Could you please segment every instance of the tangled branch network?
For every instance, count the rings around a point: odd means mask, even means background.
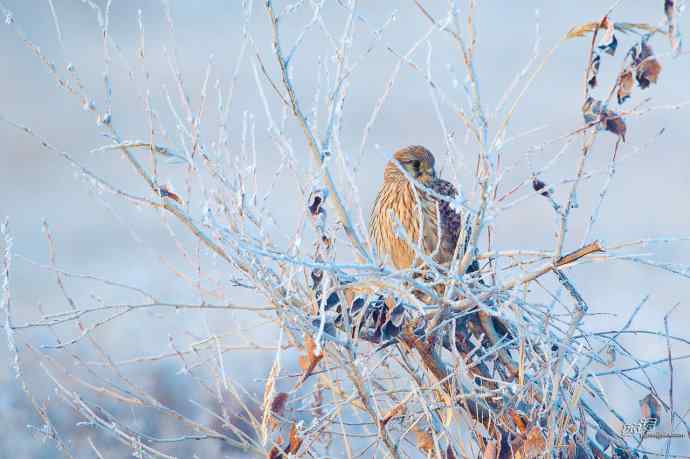
[[[628,227],[620,240],[605,242],[613,186],[658,140],[663,130],[639,140],[650,114],[668,120],[687,109],[690,100],[653,105],[651,101],[674,81],[663,78],[688,59],[681,44],[685,1],[656,1],[642,7],[618,0],[610,8],[579,6],[594,20],[560,29],[551,49],[540,44],[549,39],[537,14],[534,46],[516,45],[531,54],[501,93],[502,80],[488,77],[482,42],[517,24],[491,17],[497,8],[475,0],[402,3],[396,12],[360,0],[236,1],[223,6],[233,19],[233,40],[197,74],[181,56],[199,60],[186,29],[200,11],[165,1],[151,9],[133,11],[126,1],[45,2],[54,40],[38,43],[29,10],[1,2],[6,27],[68,98],[96,121],[97,142],[86,145],[87,154],[67,152],[32,122],[0,112],[3,127],[25,135],[73,170],[123,230],[101,244],[136,242],[137,255],[127,268],[133,269],[152,253],[164,281],[153,287],[141,279],[87,273],[58,263],[72,248],[58,244],[62,223],[42,223],[48,247],[46,263],[23,254],[14,218],[3,221],[2,311],[12,388],[22,392],[22,405],[33,412],[15,435],[36,446],[67,457],[266,457],[593,458],[690,457],[687,383],[690,336],[672,320],[683,313],[682,299],[663,310],[663,330],[636,327],[657,293],[641,292],[635,306],[608,304],[616,296],[590,293],[603,267],[627,265],[688,282],[690,265],[664,262],[653,254],[664,244],[681,251],[687,236],[641,237]],[[557,59],[569,55],[583,73],[562,73],[563,100],[552,102],[554,120],[561,112],[576,116],[538,127],[529,113],[553,68],[570,65]],[[85,50],[70,41],[74,11],[88,15],[98,41],[99,84],[90,84],[92,67],[76,64]],[[57,292],[47,306],[23,299],[27,280],[15,273],[26,268],[49,273]],[[539,248],[525,249],[514,225],[529,220]],[[141,218],[157,228],[150,244],[136,229]],[[9,457],[19,457],[13,446],[3,439]],[[642,215],[640,204],[623,211]]]

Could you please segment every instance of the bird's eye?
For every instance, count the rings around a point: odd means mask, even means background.
[[[420,166],[420,161],[418,160],[413,160],[412,163],[413,167],[415,170],[419,170]]]

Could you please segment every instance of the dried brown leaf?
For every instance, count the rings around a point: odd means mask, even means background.
[[[604,115],[605,121],[605,126],[606,130],[613,133],[617,135],[624,141],[627,129],[626,125],[622,117],[618,114],[614,112],[610,111],[606,111]]]
[[[597,129],[604,129],[617,135],[624,141],[627,129],[624,121],[618,113],[606,109],[605,104],[598,100],[588,97],[582,108],[584,120],[588,124],[597,124]]]
[[[661,64],[654,58],[649,58],[641,63],[637,68],[636,78],[641,89],[646,89],[652,83],[656,84],[661,70]]]
[[[267,438],[269,430],[273,431],[280,425],[280,421],[278,418],[284,416],[285,407],[288,399],[288,394],[284,392],[280,392],[273,397],[269,404],[265,407],[262,424],[262,436],[264,440]]]
[[[304,344],[307,355],[298,357],[298,363],[300,368],[305,372],[298,382],[297,386],[301,385],[312,373],[323,357],[323,353],[316,355],[316,343],[310,335],[306,335]]]
[[[571,28],[566,35],[566,39],[582,37],[592,32],[598,28],[600,24],[600,21],[592,21],[581,25]]]
[[[634,83],[633,72],[631,68],[625,68],[621,73],[618,79],[618,83],[617,98],[618,104],[622,104],[624,102],[630,97]]]
[[[299,449],[301,445],[303,440],[298,435],[296,423],[293,421],[290,431],[289,436],[289,445],[287,449],[287,453],[296,454]]]
[[[417,448],[422,451],[427,453],[434,450],[434,443],[433,436],[428,431],[422,430],[417,430],[415,435]]]
[[[288,394],[284,392],[279,392],[273,399],[271,403],[270,410],[273,415],[283,416],[287,402],[288,398]]]
[[[445,457],[445,459],[456,459],[456,456],[453,449],[451,445],[449,444],[447,447]]]
[[[654,56],[652,48],[643,40],[641,44],[639,53],[633,52],[634,60],[636,67],[636,79],[640,88],[645,90],[652,83],[656,84],[662,68],[662,66]]]
[[[510,415],[512,419],[519,431],[519,432],[523,433],[525,432],[527,427],[525,423],[525,421],[519,413],[514,410],[510,410]]]

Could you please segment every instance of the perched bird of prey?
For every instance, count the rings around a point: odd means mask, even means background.
[[[388,258],[397,269],[404,269],[424,266],[417,252],[430,257],[443,268],[447,268],[457,249],[459,257],[464,256],[470,234],[469,230],[465,231],[465,240],[458,244],[465,218],[451,203],[457,196],[457,191],[451,183],[436,176],[435,159],[429,150],[421,146],[408,146],[397,151],[385,167],[383,183],[375,202],[370,219],[369,228],[370,235],[380,256]],[[477,320],[484,336],[494,345],[505,337],[512,339],[512,334],[503,322],[485,311],[476,311],[468,320]],[[478,260],[473,260],[465,273],[479,272]],[[505,349],[497,352],[504,362],[513,362]],[[480,276],[475,276],[479,284],[485,284]],[[397,229],[401,226],[405,234]],[[516,368],[511,363],[508,368]]]
[[[415,251],[415,247],[425,255],[430,256],[441,265],[447,264],[452,260],[463,224],[462,215],[454,209],[450,202],[457,196],[457,191],[451,183],[437,177],[435,169],[435,159],[431,152],[422,146],[408,146],[397,151],[385,167],[383,183],[377,197],[370,217],[369,230],[372,239],[380,256],[387,258],[398,270],[420,265],[421,261]],[[406,236],[398,229],[400,225]]]

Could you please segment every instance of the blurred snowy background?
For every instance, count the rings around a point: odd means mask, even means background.
[[[0,217],[9,216],[14,240],[13,303],[18,323],[39,317],[39,308],[48,313],[69,309],[52,273],[30,262],[48,264],[48,247],[41,221],[47,219],[55,240],[57,266],[70,273],[88,274],[136,286],[175,302],[200,301],[193,288],[194,276],[155,212],[136,209],[112,196],[95,193],[66,161],[6,123],[0,123]],[[242,35],[240,1],[207,0],[196,2],[173,0],[174,42],[159,1],[113,2],[109,30],[138,76],[142,73],[137,57],[139,8],[146,31],[146,66],[151,78],[131,80],[117,55],[112,55],[113,123],[126,139],[147,138],[145,110],[138,95],[150,88],[153,103],[174,139],[178,136],[162,88],[176,89],[163,48],[175,51],[193,106],[197,105],[210,55],[213,63],[206,120],[201,129],[216,136],[216,79],[225,92],[234,71]],[[687,107],[678,111],[663,110],[628,119],[628,134],[594,237],[610,244],[649,237],[690,235],[690,118]],[[53,77],[7,25],[0,27],[0,116],[24,125],[126,190],[142,191],[142,182],[116,151],[88,153],[107,142],[95,124],[94,117],[56,85]],[[537,23],[540,27],[540,54],[557,42],[570,27],[602,17],[609,5],[598,0],[559,2],[533,0],[517,2],[480,2],[476,25],[479,35],[476,57],[484,104],[492,111],[515,76],[533,55]],[[465,145],[463,125],[455,118],[447,118],[463,153],[450,159],[424,75],[404,64],[363,148],[363,166],[356,176],[366,214],[381,179],[382,168],[393,150],[409,144],[425,144],[441,161],[443,175],[468,184],[476,159],[472,144]],[[671,333],[690,338],[690,283],[684,278],[623,261],[572,269],[572,277],[594,313],[611,312],[586,318],[586,326],[603,330],[619,328],[646,294],[651,295],[632,327],[663,330],[663,314],[675,304],[681,303],[670,324]],[[387,47],[404,54],[430,27],[413,2],[361,2],[354,47],[362,51],[375,39],[373,32],[398,11],[379,42],[353,75],[343,118],[342,147],[358,155],[364,127],[399,60]],[[276,344],[270,326],[258,328],[252,316],[235,312],[145,311],[130,314],[96,334],[115,360],[169,353],[173,342],[182,345],[216,334],[229,335],[224,344],[231,345],[238,336],[270,347]],[[543,128],[506,145],[503,156],[508,163],[521,159],[529,148],[580,127],[583,74],[590,38],[567,41],[535,81],[517,113],[508,137]],[[59,45],[48,1],[2,0],[24,32],[63,72],[69,62],[76,68],[97,104],[103,104],[103,44],[95,14],[83,1],[54,0],[62,31],[64,49]],[[52,444],[26,426],[41,426],[10,370],[5,345],[0,346],[0,458],[59,457]],[[554,213],[544,200],[530,199],[501,214],[497,223],[497,248],[550,249],[553,245]],[[207,415],[189,400],[203,401],[205,396],[180,369],[179,359],[162,358],[151,366],[123,365],[123,371],[179,411],[201,420]],[[281,159],[272,147],[251,66],[244,63],[239,73],[230,117],[231,139],[240,140],[244,115],[255,117],[259,177],[269,185]],[[690,100],[690,58],[685,54],[676,59],[664,58],[659,84],[636,96],[635,103],[652,96],[654,106]],[[332,55],[323,39],[307,37],[296,56],[294,80],[300,96],[309,104],[325,75],[320,62]],[[457,51],[444,35],[436,31],[432,36],[431,69],[448,94],[464,105],[463,70]],[[129,452],[87,426],[75,426],[74,413],[52,398],[48,407],[79,457],[93,457],[85,443],[91,436],[110,457],[122,457]],[[272,353],[238,350],[224,354],[226,370],[260,396]],[[268,202],[287,242],[292,236],[303,199],[290,174],[282,174]],[[82,305],[131,301],[132,296],[120,289],[82,280],[67,280],[67,290]],[[596,176],[583,187],[565,250],[578,248],[605,175]],[[56,343],[47,330],[20,334],[29,383],[43,399],[53,397],[25,347]],[[663,23],[662,1],[622,1],[613,18],[618,21]],[[640,388],[602,379],[613,405],[631,422],[639,416]],[[271,56],[269,20],[261,2],[256,2],[250,28],[270,74],[276,75],[275,59]],[[642,358],[655,359],[666,356],[663,339],[632,335],[622,341]],[[675,397],[679,413],[690,409],[690,364],[682,360],[676,363]],[[644,248],[662,261],[689,264],[690,243]],[[616,137],[603,134],[592,154],[590,169],[606,171]],[[338,35],[345,15],[338,1],[329,1],[324,9],[324,19]],[[262,299],[249,290],[224,286],[234,303],[261,307]],[[312,168],[302,136],[290,121],[299,169]],[[308,7],[281,25],[289,41],[310,18]],[[573,147],[551,173],[554,180],[573,172],[578,150]],[[131,413],[131,421],[152,435],[166,433],[166,425],[150,425],[145,413]],[[662,394],[668,392],[668,369],[664,364],[647,372]],[[554,143],[535,155],[532,162],[540,168],[561,146]],[[528,165],[520,164],[507,180],[506,189],[531,174]],[[412,58],[425,69],[429,47],[423,44]],[[423,2],[437,17],[446,12],[446,2]],[[672,451],[690,453],[690,439],[674,440]],[[658,54],[668,53],[668,42],[662,36],[651,42]],[[91,347],[76,345],[85,360],[100,360]],[[212,456],[218,444],[210,443],[204,449],[191,445],[203,457]],[[264,85],[272,107],[280,113],[276,95]],[[681,31],[690,32],[687,14],[681,18]],[[615,75],[617,68],[603,66],[601,75]],[[226,448],[222,452],[231,458],[241,454]],[[191,457],[191,451],[175,451],[179,457]],[[77,329],[66,329],[63,336],[75,336]],[[182,241],[189,240],[176,226]]]

